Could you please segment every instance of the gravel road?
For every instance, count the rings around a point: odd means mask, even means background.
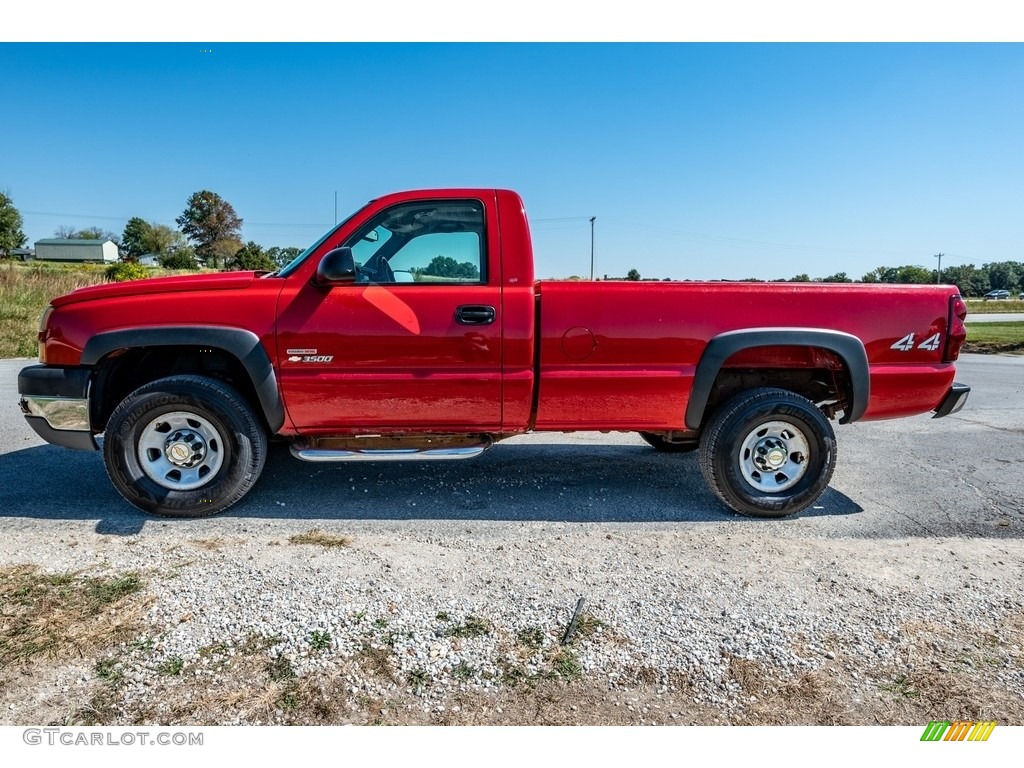
[[[108,482],[99,456],[45,446],[24,423],[16,407],[16,372],[27,361],[0,361],[0,515],[0,568],[34,564],[42,573],[94,578],[138,573],[145,588],[117,606],[138,619],[132,638],[57,648],[49,657],[0,667],[0,725],[39,722],[177,723],[370,722],[405,723],[919,723],[928,719],[983,718],[1024,725],[1024,545],[1024,357],[964,355],[957,378],[974,388],[965,411],[940,421],[926,417],[837,427],[839,463],[830,488],[814,508],[792,519],[760,522],[726,512],[703,485],[694,455],[660,455],[631,434],[532,435],[502,443],[477,460],[452,463],[316,465],[295,461],[278,445],[259,484],[241,504],[212,519],[176,522],[146,517],[122,501]],[[560,643],[580,596],[586,601],[572,643]]]

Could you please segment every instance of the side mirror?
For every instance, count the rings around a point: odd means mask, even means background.
[[[356,269],[351,247],[342,247],[330,251],[322,257],[318,265],[314,283],[321,286],[352,283],[356,282]]]

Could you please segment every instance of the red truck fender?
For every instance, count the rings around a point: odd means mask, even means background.
[[[91,337],[83,348],[81,362],[82,366],[97,366],[104,357],[117,350],[141,347],[172,346],[187,346],[199,348],[214,348],[223,350],[237,359],[249,376],[267,424],[272,432],[277,432],[284,425],[285,413],[272,361],[255,333],[244,329],[215,326],[163,326],[157,327],[130,328],[100,333]]]
[[[722,333],[710,340],[697,366],[685,416],[686,427],[696,431],[701,428],[708,402],[712,394],[715,382],[725,362],[736,353],[756,347],[783,346],[816,347],[833,352],[843,360],[849,373],[853,392],[850,410],[839,421],[844,424],[858,420],[866,411],[870,394],[870,380],[867,353],[860,339],[844,332],[820,329],[779,327],[775,328],[743,329]]]

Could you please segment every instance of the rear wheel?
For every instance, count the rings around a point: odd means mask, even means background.
[[[787,390],[764,388],[741,393],[726,402],[716,410],[703,433],[700,446],[700,467],[706,482],[723,503],[736,512],[757,517],[777,518],[794,514],[810,506],[826,488],[834,470],[836,458],[835,436],[830,422],[810,400]]]
[[[671,440],[660,434],[648,432],[639,432],[640,437],[659,452],[680,453],[695,451],[699,446],[699,438],[694,438]]]
[[[235,389],[221,381],[201,376],[172,376],[149,383],[131,393],[113,412],[107,422],[104,443],[104,455],[107,472],[118,491],[131,503],[143,510],[158,515],[177,517],[202,517],[224,510],[240,499],[256,481],[263,468],[267,451],[267,435],[248,403]]]

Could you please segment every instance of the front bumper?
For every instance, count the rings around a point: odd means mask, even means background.
[[[954,382],[949,391],[935,410],[933,418],[937,418],[944,417],[959,412],[965,405],[970,392],[969,386]]]
[[[18,377],[18,391],[21,396],[20,407],[28,423],[39,436],[49,443],[79,450],[97,450],[98,446],[92,433],[89,414],[89,392],[92,370],[88,368],[66,368],[36,365],[23,368]]]

